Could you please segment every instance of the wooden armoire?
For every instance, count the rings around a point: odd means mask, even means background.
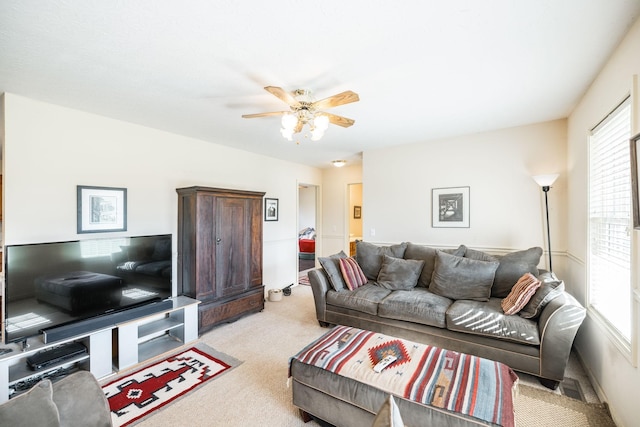
[[[200,300],[199,311],[199,333],[203,332],[220,323],[232,321],[246,314],[262,311],[264,307],[264,287],[262,281],[262,208],[263,192],[258,192],[194,186],[178,189],[178,293]]]

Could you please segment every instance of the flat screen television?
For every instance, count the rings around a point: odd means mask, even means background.
[[[172,297],[172,235],[154,235],[127,237],[103,238],[49,243],[10,245],[5,247],[4,323],[3,340],[6,343],[23,341],[50,329],[156,302]]]

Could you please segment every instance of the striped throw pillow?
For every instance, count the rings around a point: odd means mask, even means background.
[[[353,290],[367,283],[368,280],[360,267],[357,262],[353,257],[348,257],[339,259],[340,269],[344,280],[349,290]]]
[[[536,278],[532,273],[525,273],[513,287],[508,295],[501,301],[501,306],[505,314],[512,315],[517,313],[524,308],[534,294],[541,285],[541,281]]]

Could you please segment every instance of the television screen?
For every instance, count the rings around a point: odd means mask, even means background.
[[[2,340],[6,343],[20,341],[39,334],[44,330],[162,300],[172,296],[172,235],[167,235],[106,238],[39,244],[11,245],[5,247],[4,331]]]

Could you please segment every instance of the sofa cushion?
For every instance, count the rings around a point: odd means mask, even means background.
[[[414,244],[409,242],[407,245],[404,255],[404,259],[422,260],[425,262],[422,271],[418,280],[417,286],[428,288],[430,284],[435,265],[436,251],[439,249],[423,245]],[[465,249],[464,245],[460,245],[457,249],[445,249],[443,252],[459,256],[463,256],[465,253]]]
[[[496,261],[499,259],[498,258],[485,252],[465,247],[464,252],[464,257],[476,260],[485,261]]]
[[[530,345],[539,345],[540,341],[537,322],[517,316],[506,316],[502,311],[500,298],[492,298],[486,302],[462,300],[455,301],[448,309],[446,315],[446,325],[449,330],[468,333]]]
[[[391,257],[384,254],[382,265],[376,283],[381,287],[393,290],[410,290],[415,287],[422,271],[425,262],[421,260],[409,260]]]
[[[412,322],[442,328],[446,327],[445,313],[453,301],[447,298],[437,295],[422,287],[418,287],[411,291],[396,291],[392,292],[378,304],[378,316],[393,319]]]
[[[481,301],[487,301],[490,296],[495,274],[499,263],[496,261],[480,261],[453,255],[438,251],[436,255],[436,261],[431,283],[429,287],[430,291],[438,295],[453,299],[465,299]]]
[[[492,290],[492,296],[502,298],[507,296],[518,279],[526,273],[530,273],[537,277],[539,273],[538,266],[542,252],[541,247],[533,247],[526,250],[511,253],[501,256],[496,256],[500,264],[496,272],[494,284]]]
[[[62,426],[77,426],[108,427],[112,425],[111,412],[107,398],[98,381],[91,372],[81,370],[69,375],[53,384],[53,399],[57,407],[60,414],[60,422]]]
[[[356,260],[369,280],[376,280],[382,265],[383,255],[387,255],[398,258],[403,258],[407,245],[405,242],[399,244],[388,246],[380,246],[359,240],[356,244]]]
[[[513,287],[509,295],[502,300],[501,307],[506,315],[512,315],[517,313],[522,310],[542,283],[534,276],[530,273],[525,273]]]
[[[0,426],[27,427],[37,426],[40,427],[56,426],[60,426],[60,419],[58,410],[53,400],[52,393],[52,384],[50,380],[46,379],[41,381],[24,394],[17,396],[10,400],[0,405]]]
[[[392,291],[375,285],[371,282],[355,289],[351,292],[340,292],[329,290],[326,295],[327,304],[358,311],[374,315],[378,315],[378,305],[383,299],[389,295]]]
[[[326,273],[333,288],[337,291],[341,291],[347,289],[347,287],[343,279],[339,264],[339,258],[348,258],[344,251],[340,251],[339,253],[332,255],[328,257],[319,257],[318,260],[321,266]]]
[[[533,319],[537,318],[545,306],[552,300],[563,293],[565,289],[564,282],[556,277],[554,273],[545,272],[539,276],[541,283],[541,285],[525,307],[518,313],[522,318]]]
[[[357,263],[353,257],[348,257],[346,258],[340,258],[338,259],[341,272],[344,281],[346,285],[349,290],[353,290],[356,288],[366,284],[368,280]]]

